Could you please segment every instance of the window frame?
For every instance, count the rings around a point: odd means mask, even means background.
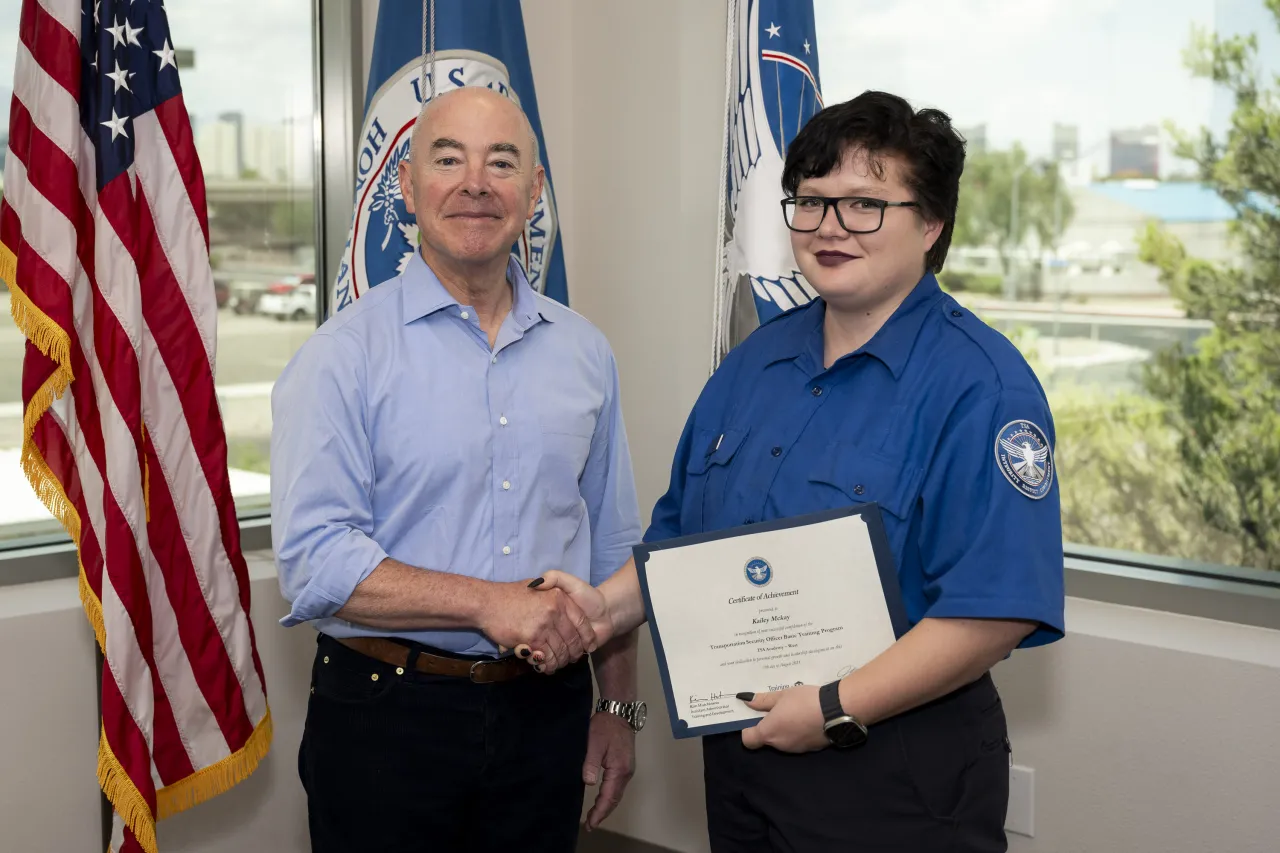
[[[350,211],[355,175],[355,141],[363,115],[362,20],[360,4],[341,0],[312,0],[313,170],[313,202],[315,206],[315,236],[317,324],[326,316],[329,296],[325,283],[333,280],[335,254],[343,247],[350,224]],[[65,531],[61,530],[0,540],[0,587],[77,577],[79,569],[76,548]],[[258,507],[237,513],[243,552],[271,548],[269,507]]]

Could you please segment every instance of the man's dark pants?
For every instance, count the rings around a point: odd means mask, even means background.
[[[313,853],[435,853],[439,851],[517,851],[571,853],[576,845],[584,791],[581,777],[593,692],[586,658],[551,676],[530,674],[499,683],[480,684],[468,679],[404,670],[356,652],[321,634],[315,660],[305,730],[299,756],[299,772],[306,792]]]

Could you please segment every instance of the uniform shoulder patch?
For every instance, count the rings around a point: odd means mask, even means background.
[[[1003,475],[1019,492],[1035,501],[1048,496],[1054,477],[1054,462],[1051,447],[1044,431],[1038,425],[1026,420],[1016,420],[1008,423],[998,431],[994,446],[995,460]]]

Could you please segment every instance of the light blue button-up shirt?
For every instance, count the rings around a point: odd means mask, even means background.
[[[412,566],[495,581],[519,581],[558,568],[598,585],[625,563],[640,537],[639,512],[621,411],[616,363],[605,337],[580,315],[534,292],[514,260],[507,269],[514,302],[491,349],[473,309],[453,299],[416,252],[402,275],[375,288],[319,328],[290,361],[273,388],[271,454],[272,532],[282,594],[293,604],[284,626],[312,622],[318,630],[335,637],[392,635],[458,653],[493,654],[497,647],[479,632],[470,630],[379,631],[333,617],[359,584],[388,556]]]

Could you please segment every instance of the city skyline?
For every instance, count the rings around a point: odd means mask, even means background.
[[[1226,130],[1234,104],[1226,91],[1191,76],[1181,59],[1195,23],[1224,34],[1257,33],[1261,65],[1268,72],[1280,71],[1280,36],[1261,0],[971,0],[965,3],[939,4],[925,0],[814,0],[822,90],[827,104],[846,100],[866,89],[880,89],[907,97],[916,107],[934,106],[950,114],[957,127],[985,127],[986,148],[999,151],[1020,143],[1032,158],[1052,156],[1055,125],[1076,125],[1080,159],[1093,163],[1099,176],[1109,173],[1110,135],[1172,120],[1185,131],[1207,126],[1220,135]],[[1175,161],[1166,137],[1160,151],[1161,175],[1187,170],[1185,162]]]
[[[1228,95],[1205,81],[1193,79],[1180,60],[1194,22],[1224,33],[1257,32],[1263,68],[1280,72],[1280,37],[1261,0],[972,0],[944,5],[928,0],[814,0],[823,93],[828,104],[846,99],[869,87],[901,93],[917,105],[935,105],[950,113],[958,126],[985,129],[985,147],[998,151],[1019,142],[1033,158],[1052,156],[1054,125],[1075,125],[1081,159],[1094,162],[1096,175],[1109,173],[1110,135],[1172,120],[1188,131],[1205,124],[1219,134],[1226,128],[1233,105]],[[196,64],[181,71],[186,105],[199,125],[228,112],[241,113],[249,125],[295,119],[309,127],[313,111],[311,5],[307,0],[223,0],[214,16],[207,5],[189,0],[170,0],[166,6],[177,47],[193,50]],[[14,68],[21,0],[0,0],[0,69]],[[1162,177],[1187,168],[1173,158],[1166,138],[1160,152]],[[0,87],[0,119],[7,128],[11,92]]]

